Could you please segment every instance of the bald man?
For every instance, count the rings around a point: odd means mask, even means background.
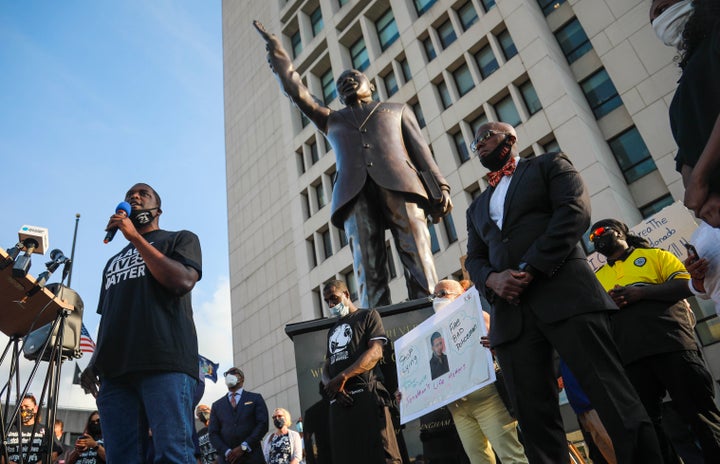
[[[481,126],[471,147],[487,170],[489,186],[467,210],[468,250],[465,265],[478,290],[492,305],[492,322],[489,337],[500,365],[523,436],[526,453],[531,463],[549,463],[567,462],[567,443],[559,408],[554,353],[558,352],[576,376],[612,437],[619,463],[662,462],[657,438],[650,420],[623,369],[610,332],[609,313],[618,309],[596,278],[579,243],[590,224],[590,200],[581,177],[565,154],[558,152],[520,160],[515,129],[503,122],[491,122]]]
[[[492,384],[479,389],[469,394],[465,397],[447,406],[452,415],[456,428],[464,449],[472,464],[487,463],[495,463],[494,449],[503,464],[527,464],[528,460],[524,453],[523,445],[518,441],[517,430],[517,421],[511,417],[498,392],[496,385]],[[453,280],[442,280],[435,286],[433,306],[435,312],[440,311],[445,305],[459,297],[465,291],[460,283]],[[488,325],[489,315],[483,311],[486,325]]]

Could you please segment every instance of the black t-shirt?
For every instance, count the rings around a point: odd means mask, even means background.
[[[201,453],[201,460],[202,464],[213,464],[215,461],[217,455],[217,451],[212,444],[209,437],[208,427],[205,427],[198,431],[198,437],[199,445]]]
[[[329,375],[331,379],[355,362],[368,348],[369,342],[374,339],[379,339],[386,343],[387,339],[379,313],[375,310],[358,310],[338,320],[328,333],[328,345],[327,358],[329,362]],[[357,385],[367,385],[377,377],[374,369],[348,380],[345,389],[348,390]]]
[[[720,111],[720,85],[718,85],[718,76],[720,72],[720,27],[716,27],[697,47],[688,61],[680,79],[669,109],[672,132],[678,147],[676,158],[676,168],[679,172],[683,164],[694,167],[707,143]],[[720,191],[720,181],[715,180],[713,191]],[[719,173],[713,178],[718,180]]]
[[[20,449],[18,431],[14,424],[7,435],[7,451],[10,462],[21,462],[20,453],[23,453],[24,462],[29,464],[41,462],[44,464],[49,464],[50,460],[46,459],[48,446],[51,436],[44,425],[40,424],[34,425],[29,425],[21,424],[20,431],[21,435],[22,449]],[[52,440],[53,446],[53,452],[62,453],[63,449]],[[33,430],[35,426],[35,432],[32,436]]]
[[[79,454],[75,464],[105,464],[105,460],[101,459],[98,454],[98,448],[94,448],[92,449],[87,449]],[[98,439],[97,442],[99,446],[104,446],[104,442],[102,439]]]
[[[122,251],[110,259],[104,268],[102,284],[97,312],[101,315],[96,351],[95,366],[101,378],[110,378],[143,371],[159,371],[182,372],[198,378],[198,349],[190,293],[180,296],[173,295],[153,277],[134,245],[128,244]],[[155,230],[143,235],[145,239],[166,256],[195,269],[201,277],[201,253],[199,241],[196,235],[188,231],[170,232],[162,230]]]

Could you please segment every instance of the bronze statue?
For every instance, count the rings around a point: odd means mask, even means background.
[[[391,304],[384,230],[390,228],[404,267],[409,299],[430,296],[437,281],[426,218],[429,214],[435,223],[451,211],[450,187],[440,172],[424,139],[412,109],[401,103],[376,102],[372,100],[373,87],[366,75],[356,70],[345,70],[336,82],[339,99],[346,106],[335,112],[311,95],[278,38],[267,32],[260,22],[254,21],[253,25],[265,41],[268,61],[284,92],[300,110],[327,138],[335,153],[337,174],[332,196],[331,221],[336,227],[344,229],[351,247],[359,293],[359,306],[369,308]]]

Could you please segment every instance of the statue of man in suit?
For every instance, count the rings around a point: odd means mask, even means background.
[[[361,307],[368,308],[391,304],[386,264],[385,229],[390,229],[404,267],[409,299],[420,298],[431,294],[437,279],[426,220],[428,213],[436,223],[451,210],[450,188],[434,160],[411,108],[401,103],[376,102],[372,100],[373,87],[365,74],[353,69],[344,71],[336,81],[339,99],[346,107],[336,111],[325,106],[310,94],[277,37],[267,32],[261,23],[255,20],[254,25],[266,43],[268,61],[284,92],[298,108],[327,138],[335,153],[337,173],[332,196],[331,221],[336,227],[344,229],[351,247]]]
[[[579,241],[590,224],[590,199],[582,179],[564,153],[550,153],[527,159],[519,159],[516,133],[511,124],[491,122],[480,127],[471,148],[488,170],[489,188],[473,201],[467,212],[468,252],[465,264],[478,290],[492,305],[490,342],[496,353],[522,431],[526,454],[533,463],[567,462],[567,445],[559,409],[554,360],[555,350],[563,358],[582,385],[611,436],[619,463],[637,462],[639,455],[647,462],[662,462],[653,426],[624,371],[611,335],[609,313],[618,309],[593,274]]]

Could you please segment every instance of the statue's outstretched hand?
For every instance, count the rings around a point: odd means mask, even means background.
[[[253,25],[257,31],[266,42],[270,42],[271,40],[271,34],[268,33],[265,28],[263,24],[257,20],[253,20]]]

